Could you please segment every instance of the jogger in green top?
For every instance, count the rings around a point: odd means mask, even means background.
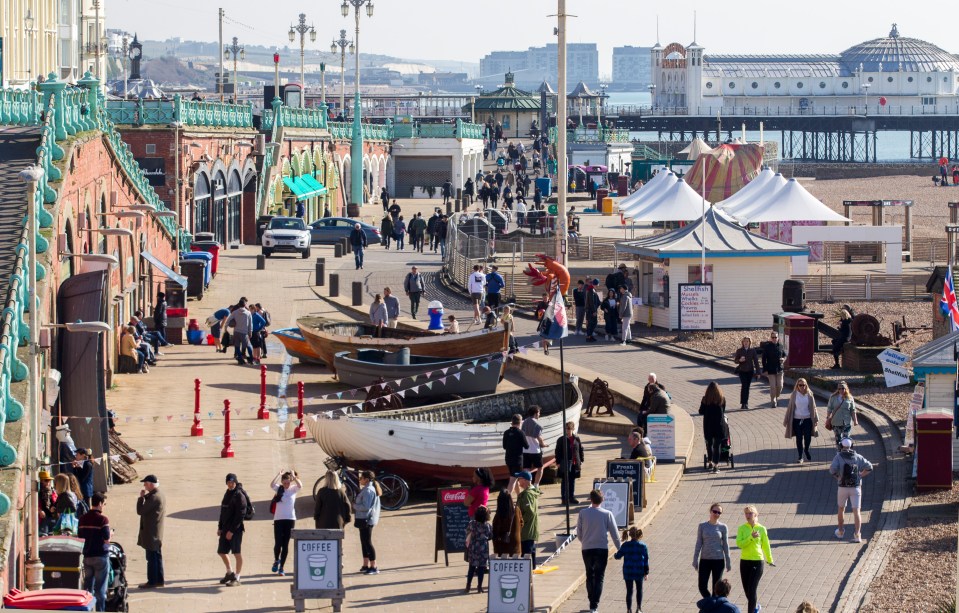
[[[775,566],[772,555],[766,528],[758,523],[759,512],[755,506],[751,505],[744,508],[746,522],[740,526],[737,532],[736,542],[741,551],[740,572],[744,591],[748,601],[747,613],[758,613],[761,609],[757,599],[758,586],[763,574],[763,560],[771,566]]]

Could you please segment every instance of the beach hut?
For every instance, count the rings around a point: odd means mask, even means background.
[[[913,374],[917,382],[925,382],[925,396],[924,407],[953,409],[956,402],[957,363],[956,354],[959,349],[959,330],[926,343],[915,350],[911,359]],[[959,439],[953,439],[953,467],[959,459]]]
[[[664,234],[618,243],[616,247],[617,257],[632,264],[635,288],[634,297],[643,303],[634,310],[634,320],[670,330],[680,329],[679,285],[701,281],[701,252],[704,239],[706,246],[706,269],[705,282],[713,284],[713,324],[716,329],[766,326],[771,325],[773,313],[781,312],[783,282],[790,277],[790,257],[808,254],[808,247],[791,245],[752,234],[711,206],[704,216],[685,227]]]

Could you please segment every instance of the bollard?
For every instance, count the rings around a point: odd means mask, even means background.
[[[455,209],[454,207],[455,212],[460,212],[461,210],[461,204],[460,200],[456,199],[454,201]]]
[[[360,281],[354,281],[352,284],[352,306],[361,306],[363,303],[362,299],[363,283]]]
[[[317,258],[315,265],[315,286],[325,286],[325,258]]]
[[[342,238],[341,240],[344,246],[344,254],[350,254],[353,252],[351,243],[350,242],[348,238]]]
[[[204,430],[200,418],[200,397],[201,381],[198,377],[195,381],[195,399],[194,420],[191,429],[191,436],[203,436]]]
[[[230,420],[230,400],[224,400],[224,408],[223,413],[225,418],[224,443],[223,449],[221,451],[221,458],[234,458],[234,452],[231,443]]]
[[[331,273],[329,276],[329,297],[334,298],[339,296],[339,274],[335,274]]]
[[[447,201],[445,205],[446,211],[446,215],[449,216],[452,214],[452,203],[451,201]]]
[[[265,262],[266,260],[265,255],[261,254],[256,256],[256,270],[265,270]]]
[[[343,250],[343,246],[341,242],[334,243],[334,258],[340,258],[344,256]]]
[[[257,416],[257,420],[269,420],[270,415],[266,408],[266,389],[267,369],[267,365],[261,365],[260,370],[260,404]]]
[[[297,385],[298,405],[297,411],[298,425],[294,431],[293,439],[301,439],[306,437],[306,433],[303,410],[304,406],[304,383],[299,381]]]

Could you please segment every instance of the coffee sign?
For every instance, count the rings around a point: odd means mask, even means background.
[[[291,593],[296,611],[304,611],[306,599],[331,599],[334,611],[339,611],[345,596],[345,588],[342,582],[342,548],[343,530],[330,530],[326,529],[306,530],[292,530],[294,571]]]
[[[488,590],[488,613],[528,613],[532,608],[532,592],[531,588],[532,562],[529,557],[497,556],[491,556],[489,563],[490,572]]]

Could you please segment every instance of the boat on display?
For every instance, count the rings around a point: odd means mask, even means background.
[[[270,334],[276,336],[283,345],[287,353],[303,362],[323,365],[325,361],[312,349],[297,327],[291,327],[271,331]]]
[[[578,423],[582,406],[582,397],[574,377],[568,384],[536,387],[415,408],[369,413],[350,413],[332,412],[332,416],[306,420],[315,441],[328,456],[344,457],[350,466],[391,471],[408,480],[421,483],[452,482],[469,483],[476,467],[489,467],[497,479],[508,478],[508,470],[504,463],[502,439],[514,413],[525,415],[531,405],[542,407],[539,422],[543,428],[542,437],[547,443],[544,453],[544,462],[553,457],[555,442],[564,432],[564,407],[566,421]]]
[[[357,388],[381,381],[387,382],[430,375],[427,379],[419,378],[420,384],[405,390],[404,399],[415,400],[441,398],[455,394],[461,397],[482,395],[495,393],[496,387],[503,375],[505,361],[501,353],[496,353],[452,359],[429,356],[411,355],[408,346],[393,352],[377,349],[363,349],[338,352],[334,358],[334,366],[339,382]]]
[[[369,323],[338,321],[308,317],[297,320],[298,327],[315,354],[335,372],[334,359],[338,352],[365,349],[395,351],[408,346],[412,355],[451,359],[468,357],[505,351],[508,346],[508,334],[506,330],[479,330],[454,334],[444,334],[419,329],[379,328]]]

